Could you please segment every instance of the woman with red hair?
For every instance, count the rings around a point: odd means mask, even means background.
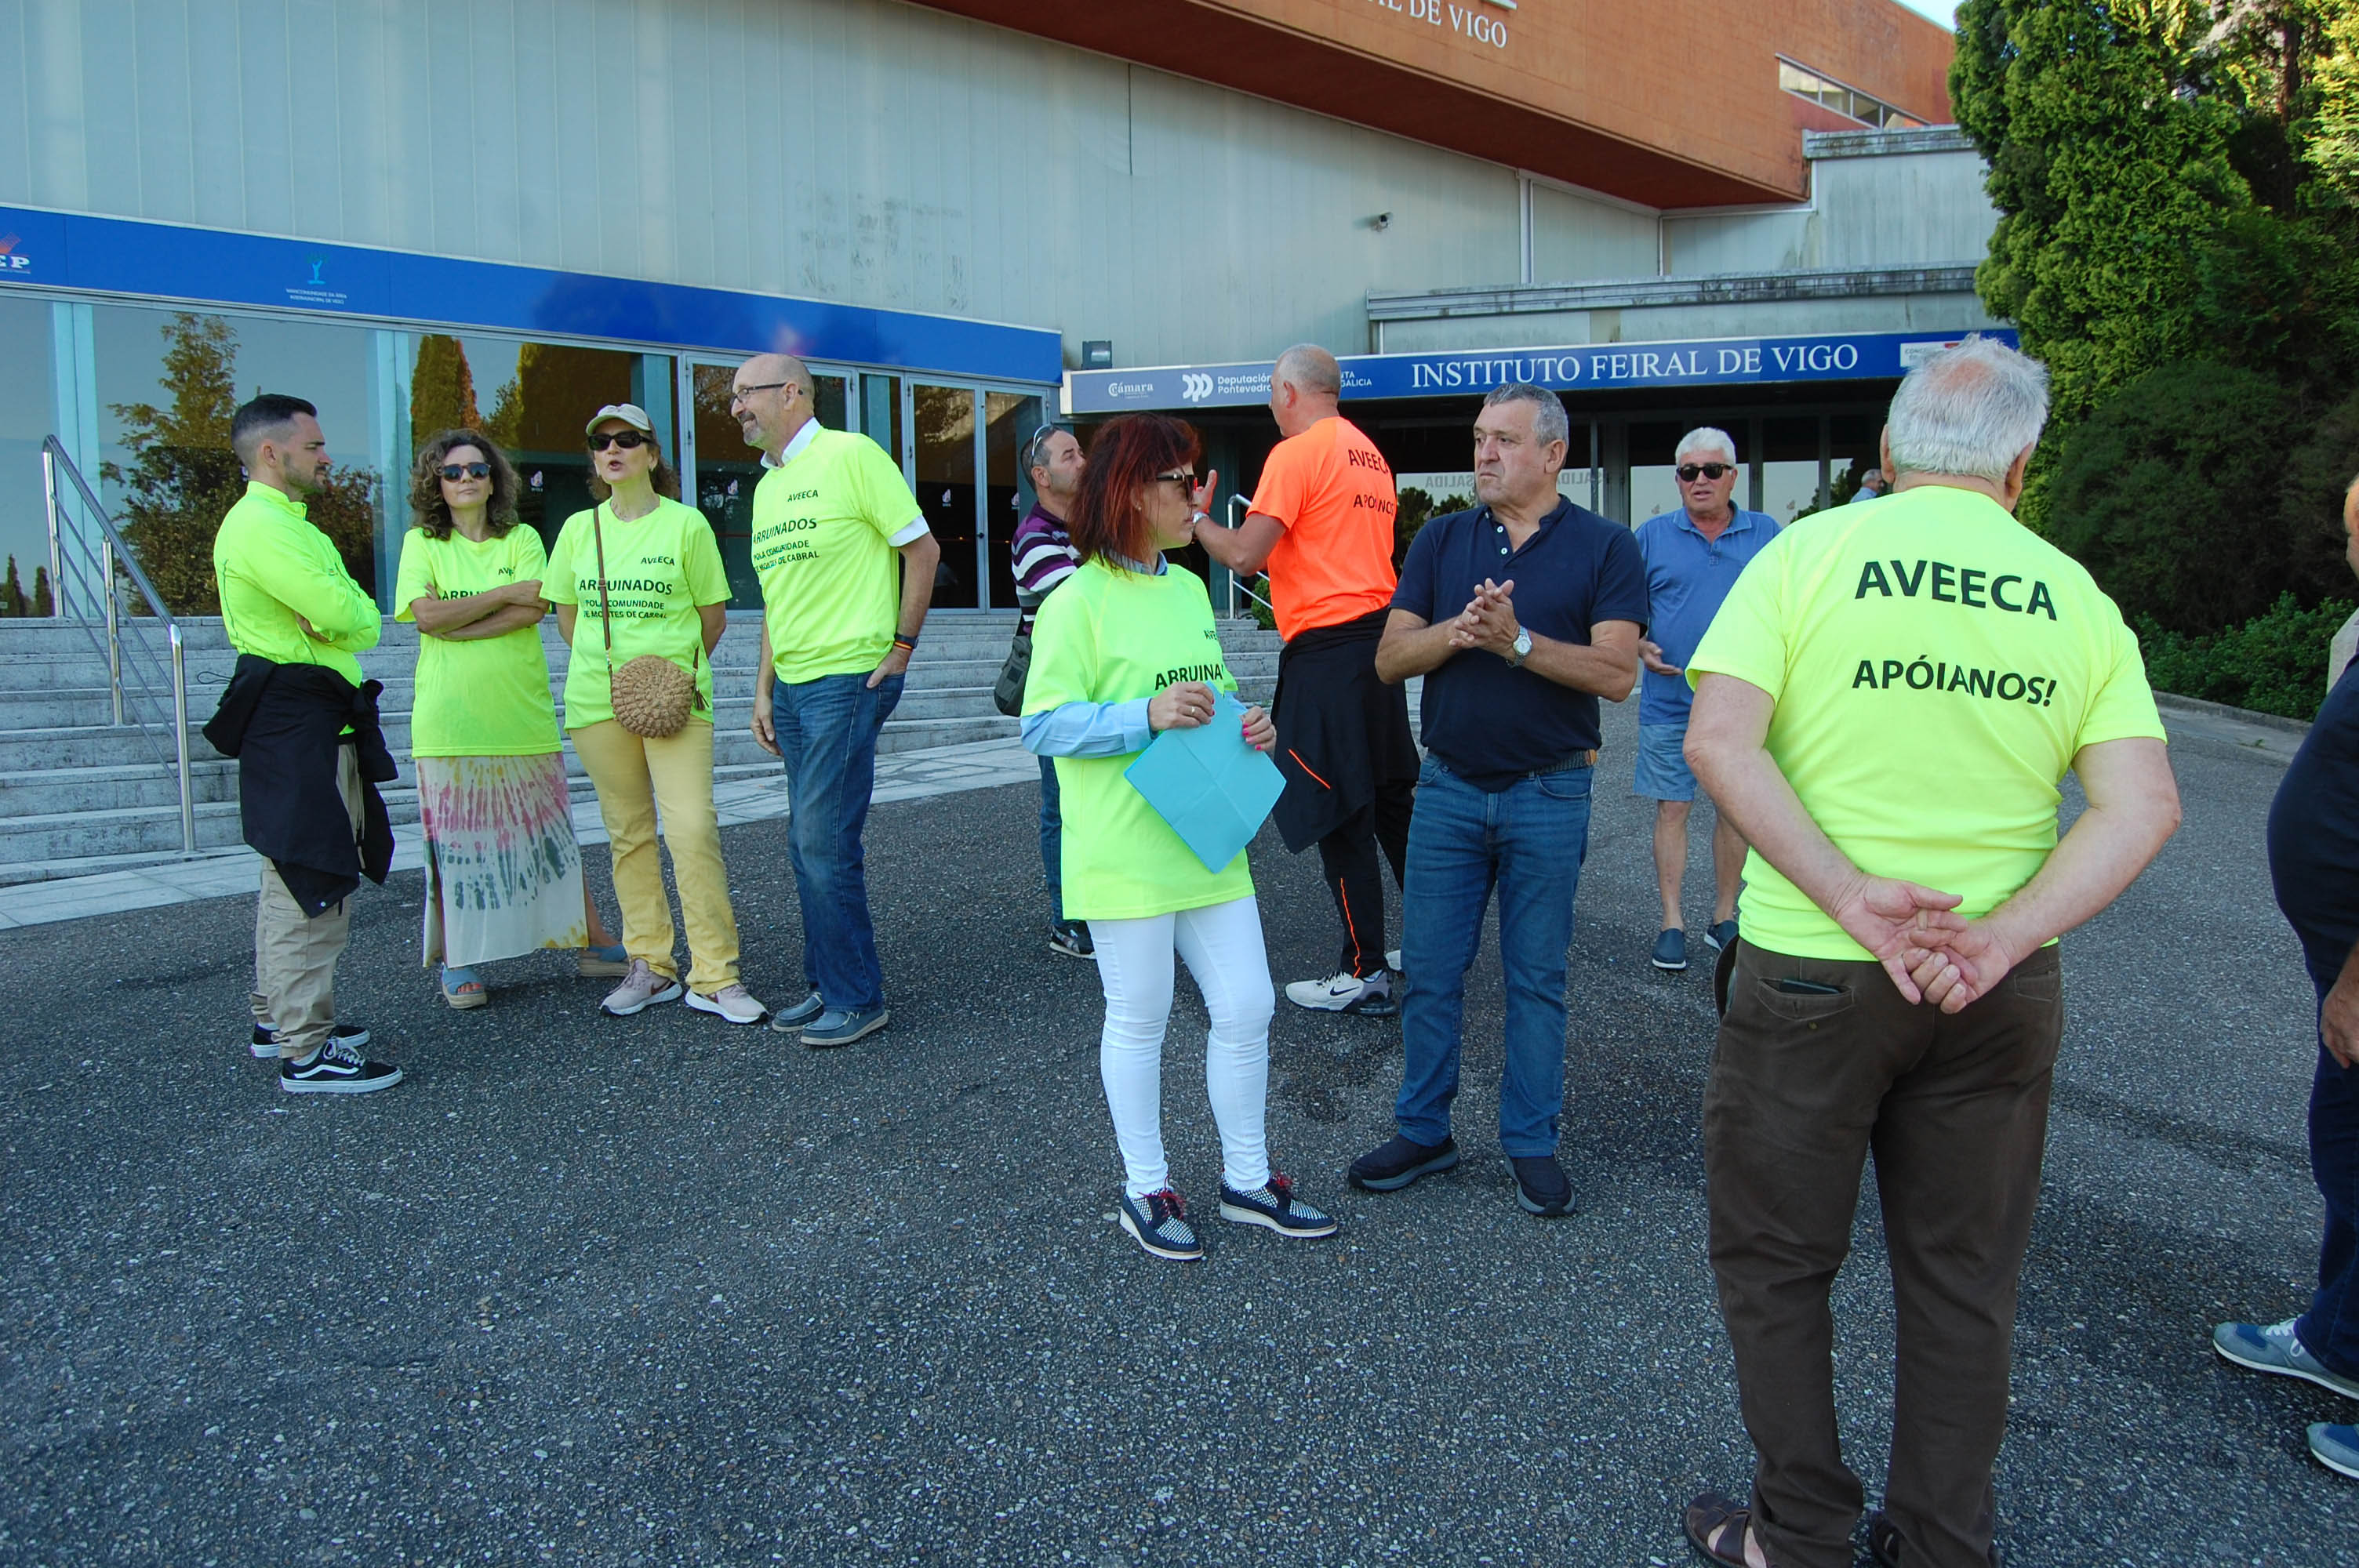
[[[1201,1244],[1169,1179],[1160,1129],[1160,1051],[1174,992],[1176,949],[1194,975],[1209,1011],[1206,1085],[1223,1147],[1222,1217],[1297,1238],[1333,1235],[1337,1222],[1303,1201],[1270,1165],[1265,1134],[1273,989],[1245,853],[1212,873],[1123,775],[1129,761],[1160,730],[1199,727],[1213,719],[1216,690],[1234,692],[1203,582],[1163,557],[1191,540],[1198,436],[1185,422],[1152,414],[1115,417],[1097,432],[1070,524],[1081,566],[1038,611],[1024,703],[1023,740],[1034,753],[1055,758],[1062,797],[1062,870],[1066,914],[1090,923],[1106,1008],[1101,1044],[1101,1075],[1126,1174],[1118,1221],[1151,1255],[1181,1260],[1201,1258]],[[1275,741],[1270,718],[1256,705],[1243,715],[1243,740],[1266,752]]]

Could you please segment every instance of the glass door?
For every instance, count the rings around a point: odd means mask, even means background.
[[[1009,608],[1016,605],[1012,552],[1016,526],[1032,503],[1028,476],[1019,470],[1022,450],[1044,419],[1043,399],[1038,395],[999,391],[984,392],[984,493],[986,530],[984,572],[990,607]]]
[[[980,546],[978,478],[978,394],[971,387],[918,384],[912,387],[913,488],[926,521],[940,546],[941,556],[931,602],[934,609],[975,609],[983,607],[987,573]]]

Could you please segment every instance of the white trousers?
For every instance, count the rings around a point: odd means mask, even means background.
[[[1223,1145],[1224,1181],[1240,1191],[1254,1191],[1269,1180],[1266,1136],[1269,1025],[1274,1012],[1274,994],[1256,900],[1250,895],[1226,903],[1144,918],[1088,921],[1106,1006],[1101,1049],[1102,1079],[1125,1172],[1126,1191],[1137,1197],[1169,1184],[1160,1124],[1161,1050],[1174,993],[1174,951],[1184,958],[1204,998],[1210,1018],[1206,1063],[1208,1096]]]

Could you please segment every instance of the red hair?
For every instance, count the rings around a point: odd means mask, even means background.
[[[1201,449],[1198,434],[1189,423],[1162,414],[1144,413],[1116,416],[1099,427],[1088,449],[1086,466],[1069,524],[1071,542],[1082,561],[1112,556],[1132,562],[1151,562],[1160,549],[1141,501],[1160,473],[1179,466],[1192,469]]]

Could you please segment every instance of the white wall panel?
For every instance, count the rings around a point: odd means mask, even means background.
[[[1365,291],[1514,278],[1520,264],[1516,181],[1507,169],[1200,83],[886,0],[0,0],[0,37],[18,45],[0,60],[0,200],[1060,327],[1071,338],[1113,337],[1120,362],[1266,355],[1299,338],[1364,348]],[[1625,245],[1630,215],[1602,208],[1601,246]]]
[[[1658,220],[1652,215],[1590,200],[1536,181],[1532,192],[1533,283],[1542,284],[1641,277],[1655,275],[1659,265]]]

